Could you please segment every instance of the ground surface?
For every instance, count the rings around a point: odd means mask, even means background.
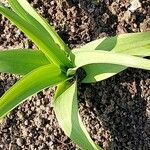
[[[116,76],[101,82],[94,84],[85,84],[79,85],[79,107],[81,115],[93,140],[107,150],[150,150],[150,72],[134,69],[129,69]],[[132,5],[130,0],[102,0],[98,3],[93,3],[89,0],[62,0],[59,4],[52,0],[30,0],[33,6],[50,22],[55,26],[58,32],[64,40],[68,43],[70,47],[76,47],[100,37],[119,34],[129,32],[137,32],[150,31],[150,10],[150,0],[141,0],[139,3],[141,8],[136,8]],[[25,102],[13,111],[10,114],[0,125],[0,149],[5,150],[76,150],[79,148],[67,138],[59,127],[51,104],[54,89],[46,89]],[[7,21],[4,17],[0,16],[0,49],[5,48],[34,48],[33,44],[23,34]],[[20,77],[7,74],[1,74],[0,79],[0,96],[17,81]],[[0,0],[2,2],[7,2],[4,0]]]

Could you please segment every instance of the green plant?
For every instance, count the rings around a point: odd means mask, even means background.
[[[92,0],[93,5],[94,4],[98,4],[99,2],[99,0]]]
[[[150,32],[142,33],[135,33],[125,34],[113,37],[96,40],[78,49],[74,49],[71,51],[54,30],[43,18],[39,16],[26,0],[9,0],[12,10],[0,4],[0,13],[1,13],[10,20],[32,40],[37,46],[39,50],[26,49],[22,51],[18,49],[10,50],[0,51],[0,72],[12,73],[24,76],[0,98],[0,118],[4,117],[9,112],[21,103],[27,98],[33,94],[47,87],[57,85],[57,88],[53,102],[54,109],[59,123],[65,133],[69,137],[84,150],[97,150],[101,149],[98,145],[93,142],[83,124],[79,115],[77,103],[77,82],[88,83],[99,81],[106,79],[120,72],[128,67],[140,68],[143,69],[150,70],[150,60],[142,57],[150,56]],[[84,70],[83,76],[81,76],[80,68]],[[80,75],[82,79],[78,79]]]

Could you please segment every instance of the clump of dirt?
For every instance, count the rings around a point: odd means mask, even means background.
[[[83,84],[79,85],[79,91],[78,95],[79,103],[79,108],[81,116],[93,140],[107,150],[123,149],[136,150],[146,150],[150,149],[150,72],[136,69],[127,69],[127,70],[114,77],[95,84]],[[134,9],[130,0],[117,1],[109,0],[106,1],[102,0],[100,2],[94,3],[90,0],[64,0],[60,1],[50,0],[30,0],[30,2],[35,9],[54,26],[61,37],[71,47],[77,47],[82,45],[97,38],[129,32],[139,32],[150,31],[150,21],[149,17],[150,7],[150,0],[139,0],[140,7]],[[29,99],[10,113],[8,117],[4,119],[0,126],[0,149],[7,150],[7,149],[16,150],[29,149],[62,150],[66,149],[73,150],[79,149],[76,145],[71,142],[64,134],[57,123],[51,102],[55,88],[50,89],[45,89]],[[36,48],[31,41],[27,39],[25,35],[21,32],[4,17],[0,16],[0,49],[7,48]],[[20,77],[8,74],[1,74],[0,79],[0,96],[13,85]],[[1,1],[6,4],[5,0]]]

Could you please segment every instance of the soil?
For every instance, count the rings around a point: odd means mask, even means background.
[[[93,140],[106,150],[150,150],[150,72],[142,70],[130,68],[115,76],[101,82],[93,84],[80,84],[79,87],[78,97],[80,114]],[[30,0],[30,2],[37,11],[52,24],[65,42],[71,47],[78,47],[97,38],[130,32],[139,32],[150,31],[150,0],[142,0],[138,1],[138,7],[130,0],[102,0],[98,1],[84,0],[63,0],[59,1],[49,0]],[[10,113],[3,121],[0,126],[0,149],[5,150],[78,150],[79,148],[66,137],[60,128],[56,119],[51,102],[55,88],[50,88],[44,90],[33,96]],[[35,48],[32,42],[21,32],[5,18],[0,15],[0,49],[17,48]],[[0,96],[13,85],[20,77],[15,75],[0,73]],[[2,2],[8,5],[6,0],[0,0]]]

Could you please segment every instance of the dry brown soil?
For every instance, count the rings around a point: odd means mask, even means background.
[[[150,150],[150,72],[137,69],[127,69],[127,70],[107,80],[93,84],[83,84],[79,85],[79,91],[78,95],[80,113],[86,126],[88,131],[95,142],[102,146],[106,150]],[[71,47],[78,47],[88,42],[101,37],[108,36],[130,32],[139,32],[150,31],[150,0],[139,0],[141,7],[131,11],[131,0],[101,0],[97,3],[92,3],[91,0],[62,0],[57,2],[54,0],[29,0],[38,11],[44,17],[54,26],[61,37]],[[79,148],[68,139],[60,128],[56,119],[51,102],[55,88],[51,89],[46,89],[32,97],[14,110],[10,114],[0,125],[0,150],[78,150]],[[0,16],[0,49],[17,48],[35,48],[31,41],[27,39],[25,35],[20,31],[6,19],[2,16]],[[0,96],[13,85],[19,78],[19,76],[0,73]],[[7,6],[6,0],[0,0],[0,2],[4,2]]]

